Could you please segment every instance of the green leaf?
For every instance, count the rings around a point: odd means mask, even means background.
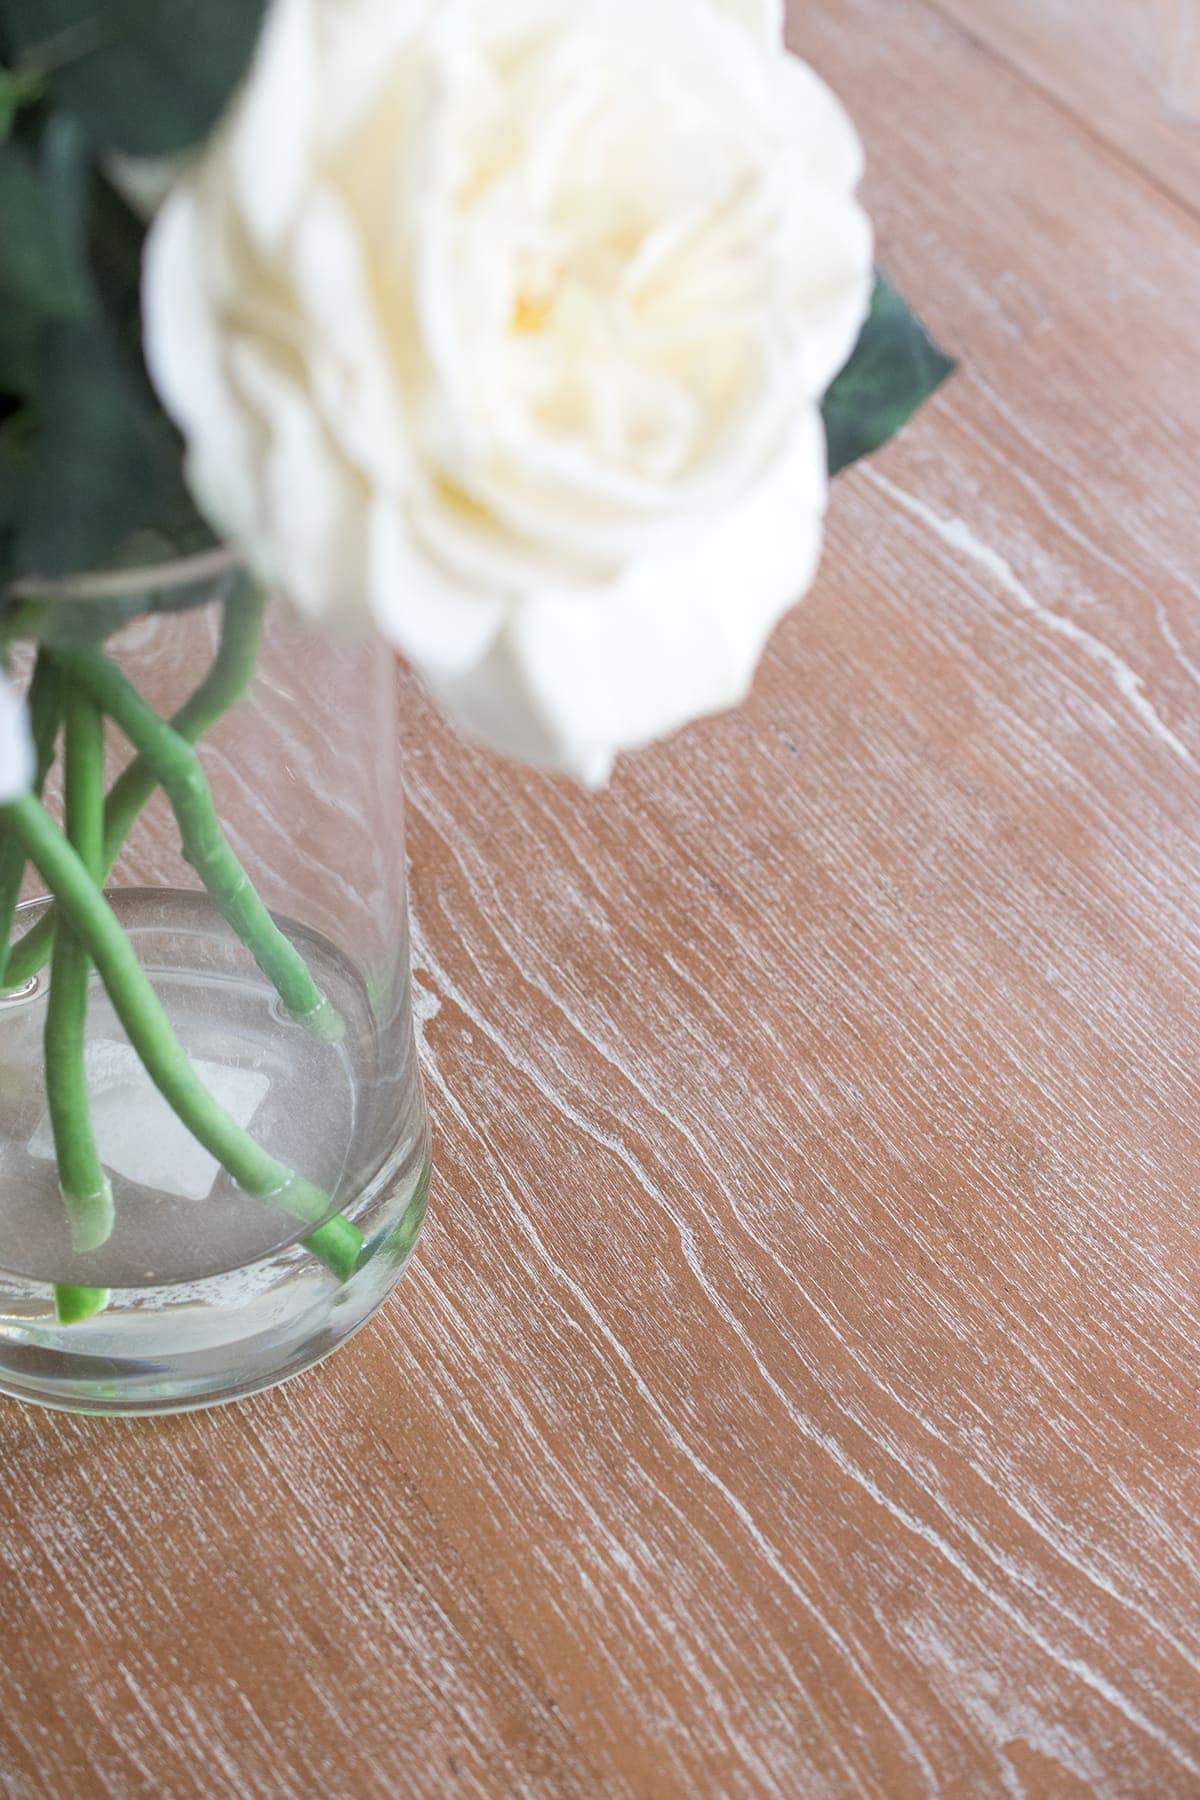
[[[879,275],[876,283],[870,315],[851,359],[829,389],[823,405],[831,477],[855,461],[874,452],[894,437],[955,369],[956,363],[939,349],[896,291]]]
[[[54,576],[99,565],[144,518],[156,484],[156,473],[137,401],[101,319],[55,325],[45,336],[37,398],[37,428],[19,530],[17,560],[21,571]]]
[[[14,534],[20,496],[24,490],[25,474],[28,458],[28,418],[20,413],[14,413],[4,418],[0,426],[0,639],[3,635],[6,606],[3,592],[11,573]]]
[[[209,539],[182,480],[182,443],[153,392],[141,356],[137,293],[142,228],[94,170],[89,146],[78,121],[60,112],[46,118],[38,150],[38,175],[45,211],[55,219],[65,252],[76,264],[77,311],[70,316],[36,319],[33,333],[23,330],[29,308],[0,310],[0,383],[21,396],[20,458],[8,457],[0,470],[7,488],[0,502],[0,572],[7,580],[31,576],[53,579],[127,558],[133,541],[150,531],[171,550]]]
[[[0,289],[0,394],[28,396],[36,386],[43,321],[37,310],[6,295]]]
[[[80,315],[88,302],[85,270],[50,187],[28,153],[14,141],[0,141],[0,305],[26,309],[29,313],[55,319]]]
[[[100,177],[93,185],[88,214],[87,236],[92,276],[105,310],[128,340],[140,344],[141,329],[140,310],[141,271],[145,240],[145,226],[106,179]]]
[[[0,535],[12,528],[17,520],[17,503],[29,457],[29,422],[25,415],[17,413],[4,419],[0,426]]]
[[[266,0],[0,0],[0,20],[24,67],[42,72],[54,103],[76,116],[97,148],[139,155],[162,155],[183,149],[206,135],[221,114],[246,68],[261,26]]]
[[[40,95],[40,81],[35,77],[0,66],[0,140],[6,139],[12,130],[18,113],[23,107],[34,103]]]

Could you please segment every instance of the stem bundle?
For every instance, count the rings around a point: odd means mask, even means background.
[[[185,859],[196,869],[215,904],[276,989],[292,1017],[326,1041],[338,1041],[342,1029],[339,1017],[317,988],[302,957],[274,923],[227,840],[217,817],[208,782],[194,747],[159,716],[115,665],[95,650],[71,650],[58,653],[64,671],[124,732],[167,796],[179,826]]]
[[[170,722],[175,732],[193,745],[245,696],[253,679],[260,647],[264,604],[260,590],[248,587],[223,604],[219,645],[209,674]],[[133,761],[112,787],[105,806],[103,879],[107,881],[132,827],[159,784],[152,768],[141,755]],[[56,909],[51,907],[10,953],[6,982],[0,964],[0,985],[19,990],[37,975],[50,957],[56,926]],[[56,683],[60,679],[56,666],[45,659]],[[7,938],[0,915],[0,935]]]
[[[244,1190],[315,1227],[302,1241],[340,1280],[350,1277],[362,1256],[363,1234],[341,1215],[327,1220],[330,1196],[262,1148],[209,1092],[191,1064],[128,938],[102,894],[103,883],[145,803],[160,785],[174,809],[184,849],[218,908],[276,988],[291,1015],[327,1043],[340,1039],[343,1022],[317,988],[302,957],[274,923],[224,835],[193,743],[244,694],[253,675],[261,632],[262,602],[243,594],[225,603],[220,645],[209,676],[169,724],[159,717],[115,665],[95,649],[40,649],[29,697],[39,767],[36,791],[0,810],[0,988],[20,989],[52,958],[45,1038],[46,1091],[62,1192],[75,1252],[85,1253],[103,1246],[113,1230],[112,1192],[98,1155],[90,1114],[85,1057],[87,994],[93,964],[147,1074],[184,1126]],[[37,868],[57,902],[10,954],[7,943],[26,862]],[[47,814],[38,797],[53,755],[60,717],[64,720],[65,836]],[[104,800],[104,716],[111,717],[138,752],[135,759]],[[58,1320],[66,1325],[91,1317],[109,1301],[105,1289],[60,1286],[55,1289]]]

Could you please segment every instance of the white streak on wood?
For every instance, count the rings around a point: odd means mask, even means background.
[[[666,1194],[657,1187],[645,1166],[617,1139],[600,1131],[547,1083],[534,1064],[502,1036],[435,959],[420,929],[414,925],[414,942],[422,945],[420,961],[436,978],[441,989],[496,1046],[510,1065],[538,1086],[554,1109],[624,1163],[646,1195],[664,1210],[679,1233],[684,1258],[711,1305],[744,1346],[766,1388],[775,1395],[800,1434],[828,1456],[843,1476],[858,1486],[897,1523],[920,1539],[977,1591],[989,1594],[993,1604],[1041,1651],[1081,1681],[1192,1774],[1200,1777],[1200,1761],[1194,1760],[1181,1743],[1162,1730],[1114,1684],[1081,1657],[1065,1651],[1007,1598],[990,1590],[951,1542],[887,1493],[846,1452],[841,1443],[798,1412],[792,1400],[768,1368],[747,1332],[706,1278],[692,1232]],[[579,1285],[562,1270],[556,1270],[624,1362],[676,1446],[687,1455],[702,1478],[713,1484],[736,1512],[771,1567],[837,1645],[919,1763],[924,1764],[924,1755],[868,1678],[850,1648],[789,1571],[781,1555],[738,1498],[692,1450],[663,1412],[625,1351]],[[956,1521],[976,1546],[1026,1586],[1024,1577],[1009,1559],[997,1554],[964,1518]],[[525,1226],[540,1254],[549,1259],[526,1220]]]
[[[1155,612],[1164,640],[1168,645],[1176,659],[1191,681],[1200,687],[1200,666],[1185,653],[1177,635],[1172,626],[1162,601],[1155,600]]]
[[[944,543],[982,568],[998,586],[1024,612],[1035,618],[1043,628],[1072,642],[1109,674],[1113,683],[1151,733],[1190,769],[1197,765],[1189,749],[1161,718],[1145,693],[1145,680],[1117,653],[1071,619],[1042,605],[1019,579],[1009,563],[998,553],[981,542],[963,519],[943,516],[928,504],[898,487],[874,468],[866,475],[882,492],[935,533]]]
[[[739,1521],[768,1566],[839,1651],[913,1759],[932,1783],[934,1774],[914,1736],[870,1678],[852,1647],[788,1567],[788,1561],[744,1503],[686,1440],[582,1285],[552,1261],[514,1195],[510,1196],[518,1221],[536,1252],[566,1286],[628,1372],[673,1447],[686,1457],[700,1479],[715,1490]],[[680,1233],[681,1248],[705,1295],[748,1348],[767,1383],[782,1399],[794,1417],[794,1409],[764,1368],[744,1330],[708,1282],[699,1263],[693,1238],[683,1219],[656,1188],[641,1164],[618,1141],[597,1135],[594,1125],[549,1088],[533,1064],[504,1043],[488,1020],[472,1006],[468,996],[436,959],[414,918],[413,935],[421,964],[435,976],[441,989],[501,1051],[506,1060],[540,1088],[553,1107],[584,1132],[618,1155],[655,1201],[666,1210]],[[806,1435],[816,1435],[805,1425]]]

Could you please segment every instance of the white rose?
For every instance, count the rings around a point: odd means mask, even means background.
[[[25,710],[6,679],[0,673],[0,805],[7,804],[27,792],[32,782],[34,759]]]
[[[500,749],[599,783],[613,755],[744,697],[772,626],[809,585],[818,560],[827,481],[819,399],[857,340],[871,288],[871,228],[853,196],[862,169],[859,141],[843,109],[813,72],[785,52],[776,0],[274,0],[254,68],[230,118],[157,218],[147,259],[146,330],[150,369],[187,439],[193,489],[214,523],[307,614],[327,620],[364,607],[418,668],[461,726]]]

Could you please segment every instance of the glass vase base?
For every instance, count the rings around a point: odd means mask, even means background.
[[[274,1387],[323,1361],[367,1324],[395,1289],[415,1248],[426,1211],[427,1179],[411,1200],[390,1241],[377,1246],[364,1266],[341,1282],[303,1249],[208,1282],[114,1294],[103,1312],[87,1322],[60,1327],[43,1290],[21,1294],[8,1279],[0,1283],[0,1395],[62,1411],[103,1416],[173,1414],[225,1404]]]
[[[46,1001],[44,979],[0,1003],[0,1393],[64,1410],[101,1414],[165,1413],[218,1404],[270,1387],[321,1361],[362,1326],[392,1292],[413,1252],[425,1214],[430,1170],[428,1130],[411,1042],[406,1049],[410,1076],[397,1084],[387,1022],[408,998],[379,993],[326,939],[281,919],[342,1021],[337,1041],[315,1038],[289,1017],[205,895],[137,889],[109,896],[187,1053],[211,1092],[260,1144],[331,1197],[327,1217],[339,1214],[363,1240],[353,1267],[330,1268],[303,1242],[321,1222],[244,1194],[184,1131],[142,1071],[102,989],[93,981],[88,1018],[88,1074],[98,1148],[113,1189],[113,1229],[101,1244],[74,1243],[59,1189],[40,1070]],[[54,1296],[57,1284],[108,1296],[94,1316],[62,1325]],[[32,925],[44,908],[22,909]]]

